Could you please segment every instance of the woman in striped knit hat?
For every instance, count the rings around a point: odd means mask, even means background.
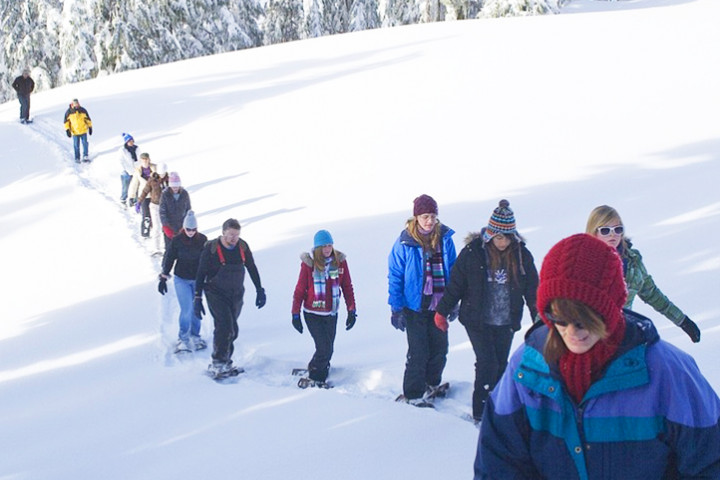
[[[537,312],[535,304],[538,276],[532,255],[517,231],[514,213],[510,208],[508,200],[501,200],[491,216],[488,225],[479,233],[471,233],[466,239],[466,245],[459,255],[444,295],[438,306],[434,320],[437,328],[446,332],[448,328],[448,320],[460,300],[459,321],[466,329],[476,356],[473,401],[473,417],[477,423],[481,420],[486,400],[505,370],[514,334],[520,329],[524,306],[527,305],[531,318],[535,318]]]

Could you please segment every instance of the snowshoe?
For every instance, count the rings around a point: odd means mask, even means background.
[[[244,373],[244,369],[241,367],[236,367],[231,364],[213,364],[215,363],[209,365],[207,371],[207,375],[217,381],[221,381],[229,379],[236,377],[242,373]]]
[[[188,353],[192,351],[192,350],[188,344],[188,343],[182,340],[178,340],[177,344],[176,344],[174,352],[175,354],[184,353]]]
[[[422,398],[426,400],[431,400],[437,398],[445,398],[449,389],[449,384],[450,383],[446,382],[436,386],[432,386],[428,385],[426,388],[426,391]]]
[[[307,377],[304,377],[299,380],[297,384],[299,388],[304,389],[309,387],[327,389],[333,388],[333,386],[327,382],[322,382],[313,380]]]
[[[400,394],[395,401],[398,402],[403,402],[419,408],[434,408],[433,403],[422,397],[413,399],[407,399],[404,394]]]
[[[198,337],[193,337],[191,338],[192,346],[193,350],[198,351],[198,350],[202,350],[207,348],[207,344],[206,343],[202,338]]]
[[[292,369],[292,375],[296,376],[298,375],[303,376],[307,375],[308,371],[308,369],[306,368],[296,368]]]

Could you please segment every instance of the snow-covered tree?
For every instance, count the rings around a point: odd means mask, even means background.
[[[350,16],[350,31],[358,31],[377,28],[381,26],[378,9],[378,5],[377,0],[353,0]]]
[[[88,22],[88,18],[93,18],[87,8],[87,3],[82,0],[64,0],[62,10],[62,26],[59,37],[59,43],[61,55],[61,68],[59,78],[60,83],[71,83],[93,78],[97,72],[97,68],[94,50],[95,39],[93,29],[93,22]]]
[[[309,10],[304,20],[304,26],[305,38],[315,38],[323,35],[322,16],[322,12],[320,4],[318,0],[312,0]]]
[[[389,27],[414,24],[418,23],[420,18],[420,12],[417,4],[412,0],[386,0],[383,22],[383,27]]]
[[[323,0],[323,29],[326,34],[332,34],[345,33],[349,31],[349,8],[346,0]]]
[[[266,45],[298,40],[302,38],[303,28],[303,12],[301,0],[270,0],[265,9],[265,18],[263,23],[264,41]]]
[[[420,23],[426,23],[445,20],[446,9],[441,0],[421,0],[419,7],[420,11]]]
[[[559,6],[559,0],[485,0],[482,8],[478,16],[488,18],[511,16],[521,16],[540,15],[550,13],[557,13]]]

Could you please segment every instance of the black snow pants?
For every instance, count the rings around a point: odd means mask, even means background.
[[[334,349],[334,342],[336,335],[336,331],[338,316],[337,314],[325,316],[305,312],[304,315],[307,327],[315,343],[315,352],[308,365],[308,377],[314,381],[323,382],[327,380],[330,364]]]
[[[221,266],[216,276],[208,282],[209,286],[205,292],[209,309],[214,321],[213,351],[212,356],[214,362],[230,363],[234,350],[234,342],[238,335],[238,319],[242,310],[244,289],[243,285],[244,275],[244,266],[240,264],[230,264]]]
[[[413,399],[422,397],[426,390],[427,386],[438,386],[441,381],[448,351],[448,334],[438,329],[434,323],[434,311],[426,310],[418,312],[405,308],[404,312],[406,317],[406,330],[408,345],[403,385],[404,396],[408,399]]]

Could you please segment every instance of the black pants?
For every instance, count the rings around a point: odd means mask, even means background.
[[[334,341],[336,336],[336,332],[338,315],[323,316],[305,312],[304,315],[306,324],[315,344],[315,352],[308,365],[308,374],[309,378],[315,381],[324,382],[327,378],[334,349]]]
[[[494,388],[502,376],[507,366],[509,354],[514,334],[510,326],[476,325],[465,326],[476,357],[475,370],[475,378],[473,396],[473,418],[481,419],[485,403],[490,393]]]
[[[418,398],[422,397],[428,385],[435,386],[440,384],[447,357],[448,347],[448,334],[436,328],[433,320],[435,312],[431,311],[416,312],[405,308],[404,312],[407,320],[406,329],[408,348],[403,385],[404,396],[408,399]]]
[[[237,321],[241,312],[243,304],[242,296],[236,296],[230,297],[211,292],[206,291],[207,304],[214,321],[214,326],[213,349],[212,358],[214,362],[228,363],[231,359],[234,351],[234,342],[237,338],[238,334],[238,325]]]

